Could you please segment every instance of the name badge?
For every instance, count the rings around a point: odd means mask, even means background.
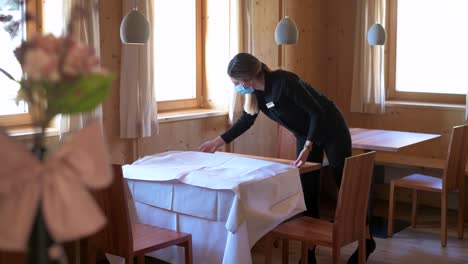
[[[272,102],[270,102],[266,104],[267,108],[271,108],[274,107],[274,103]]]

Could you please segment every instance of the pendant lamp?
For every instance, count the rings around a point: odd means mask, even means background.
[[[122,43],[127,44],[134,44],[138,45],[147,44],[149,37],[149,25],[148,21],[144,15],[137,10],[136,0],[135,0],[133,9],[124,17],[121,23],[120,30],[120,35]]]
[[[379,45],[384,45],[386,40],[386,34],[385,30],[382,25],[378,23],[378,21],[372,25],[369,29],[367,34],[367,38],[368,44],[372,46]],[[378,15],[378,5],[380,0],[376,0],[375,11],[376,20],[378,20],[379,16]]]
[[[281,45],[296,44],[298,40],[298,29],[296,24],[287,14],[287,0],[285,0],[285,16],[277,25],[275,31],[275,40],[278,45]]]
[[[377,45],[384,45],[386,40],[386,34],[385,30],[382,25],[378,24],[380,23],[375,23],[369,28],[368,33],[368,37],[367,35],[368,40],[368,44],[372,46]]]

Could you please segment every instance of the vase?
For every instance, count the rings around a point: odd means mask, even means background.
[[[66,264],[66,259],[63,252],[62,246],[54,241],[47,228],[42,211],[42,207],[40,201],[33,224],[27,247],[27,264]],[[41,162],[42,162],[44,158],[47,151],[46,147],[40,146],[35,145],[32,149],[32,151]]]

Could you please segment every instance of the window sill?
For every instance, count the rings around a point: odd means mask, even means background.
[[[7,129],[6,131],[9,136],[19,140],[26,140],[33,139],[35,134],[39,134],[39,129],[29,128],[13,128],[11,129]],[[59,135],[59,130],[56,128],[47,128],[45,132],[45,136],[46,138],[51,137],[58,137]]]
[[[160,123],[171,122],[196,119],[211,117],[228,115],[227,111],[211,109],[204,109],[198,108],[196,109],[187,109],[175,111],[171,111],[163,112],[158,113],[158,122]]]
[[[387,100],[385,104],[386,104],[386,107],[396,107],[417,108],[428,108],[445,110],[460,111],[464,111],[465,109],[465,105],[463,104],[455,104],[439,103],[421,102],[409,101]]]

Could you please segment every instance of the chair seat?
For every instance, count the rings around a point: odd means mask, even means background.
[[[333,223],[326,221],[310,217],[305,216],[281,224],[271,231],[272,234],[278,236],[301,241],[305,242],[308,244],[328,246],[332,246]]]
[[[396,186],[410,188],[435,192],[441,192],[442,190],[442,179],[422,174],[411,174],[411,175],[404,177],[400,179],[392,180],[392,181]]]
[[[136,223],[132,224],[132,230],[134,241],[133,245],[133,249],[136,255],[148,253],[156,250],[164,248],[171,245],[175,245],[189,240],[192,234],[188,234],[167,229],[159,227]]]

